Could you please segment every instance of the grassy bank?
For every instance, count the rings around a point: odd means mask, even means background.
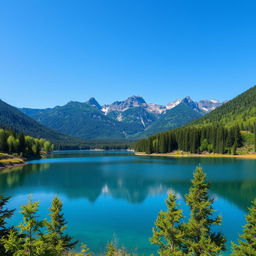
[[[252,159],[256,159],[256,154],[244,154],[238,155],[220,154],[213,154],[215,153],[207,154],[193,154],[188,152],[176,151],[178,152],[166,153],[156,153],[148,154],[144,152],[135,152],[134,154],[138,156],[148,156],[167,157],[197,157],[214,158],[235,158]]]
[[[0,169],[6,168],[10,168],[18,165],[24,165],[25,163],[23,159],[17,156],[15,156],[3,153],[0,153]]]

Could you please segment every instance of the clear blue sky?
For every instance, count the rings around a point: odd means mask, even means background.
[[[256,0],[144,0],[30,0],[2,0],[0,9],[0,99],[19,107],[47,107],[62,105],[71,100],[84,101],[93,96],[102,104],[124,99],[132,95],[141,95],[149,102],[164,104],[175,99],[189,95],[196,100],[205,98],[230,99],[256,83],[256,21],[255,14]]]

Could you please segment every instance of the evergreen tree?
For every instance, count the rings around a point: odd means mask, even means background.
[[[117,252],[118,252],[117,248],[114,246],[113,242],[109,242],[111,243],[108,243],[107,247],[106,256],[117,256]]]
[[[160,250],[158,251],[159,255],[164,256],[170,256],[168,255],[176,256],[180,256],[185,255],[183,251],[184,251],[184,231],[179,221],[183,218],[182,214],[182,210],[176,208],[176,198],[173,192],[168,194],[168,199],[166,200],[167,210],[166,212],[161,211],[159,214],[155,223],[156,228],[153,228],[153,235],[150,240],[152,244],[160,245]]]
[[[64,214],[62,212],[63,205],[61,201],[60,201],[58,197],[56,197],[52,200],[52,204],[50,210],[50,222],[46,222],[47,229],[47,233],[44,237],[45,241],[46,239],[47,244],[49,244],[48,251],[49,256],[61,256],[65,253],[74,248],[74,247],[77,243],[77,241],[72,241],[72,237],[64,233],[67,227],[66,226],[66,222],[64,218]]]
[[[23,133],[22,133],[18,135],[18,139],[19,143],[18,148],[18,152],[21,153],[25,152],[26,145],[25,144],[25,137]]]
[[[7,221],[13,214],[14,210],[11,210],[7,209],[6,205],[8,202],[10,198],[9,197],[5,197],[1,195],[0,196],[0,238],[2,239],[7,237],[7,236],[13,228],[14,227],[7,227]],[[12,255],[8,253],[7,253],[4,246],[3,240],[0,240],[0,255]]]
[[[44,221],[39,221],[37,215],[39,204],[39,202],[32,202],[32,198],[29,198],[28,204],[22,206],[20,211],[23,216],[23,221],[18,227],[20,234],[17,234],[13,229],[9,234],[4,240],[4,245],[7,252],[11,252],[13,256],[47,256],[45,253],[46,245],[42,239],[42,235],[41,228],[43,227]]]
[[[0,152],[8,152],[8,148],[7,139],[8,137],[6,131],[2,129],[0,129]]]
[[[106,256],[130,256],[130,254],[127,254],[124,248],[123,249],[119,249],[115,246],[113,242],[111,242],[107,244],[107,249],[105,255]]]
[[[209,198],[208,192],[209,188],[209,184],[206,180],[206,175],[201,168],[197,168],[194,173],[194,177],[192,181],[192,186],[189,193],[186,197],[186,201],[191,211],[189,220],[186,226],[186,239],[185,239],[187,246],[189,255],[201,256],[205,255],[218,255],[225,247],[225,240],[224,236],[220,233],[216,233],[212,231],[212,225],[221,225],[221,220],[220,216],[214,217],[213,214],[215,211],[212,206],[214,200]]]
[[[254,124],[254,152],[256,152],[256,121]]]
[[[203,140],[200,146],[200,150],[201,152],[208,151],[209,144],[207,139],[203,139]]]
[[[244,227],[243,234],[239,237],[243,240],[239,240],[237,244],[232,244],[233,250],[233,254],[231,255],[237,256],[256,255],[256,200],[254,200],[250,209],[249,207],[249,213],[246,217],[246,221],[247,221],[246,225]]]

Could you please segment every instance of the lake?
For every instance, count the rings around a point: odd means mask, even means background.
[[[184,202],[184,196],[188,191],[194,169],[200,165],[208,175],[208,179],[211,183],[210,195],[215,198],[214,206],[223,217],[223,223],[220,229],[227,236],[229,246],[231,240],[236,240],[245,222],[244,217],[251,202],[256,196],[256,160],[247,160],[227,158],[174,158],[134,156],[131,152],[121,151],[60,151],[52,154],[46,159],[30,161],[28,165],[14,168],[8,171],[4,170],[0,172],[0,193],[12,196],[8,207],[19,209],[21,205],[26,203],[29,195],[33,194],[33,200],[40,200],[40,216],[45,217],[48,212],[52,198],[57,195],[61,198],[64,204],[64,211],[68,226],[68,232],[78,240],[86,243],[93,252],[98,253],[103,251],[107,242],[114,241],[120,246],[124,246],[131,252],[141,255],[149,255],[156,252],[156,247],[152,246],[148,240],[151,235],[153,225],[159,211],[165,209],[165,201],[167,197],[168,191],[175,191],[180,206],[184,211],[184,215],[188,215],[189,211]],[[15,215],[9,223],[16,224],[20,221],[21,215]]]

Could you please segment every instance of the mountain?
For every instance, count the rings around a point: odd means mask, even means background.
[[[198,107],[203,111],[208,112],[212,111],[221,106],[224,103],[222,103],[217,100],[200,100],[198,103]]]
[[[102,108],[99,103],[98,103],[94,97],[91,97],[86,103],[91,106],[93,106],[100,110],[102,109]]]
[[[137,138],[138,137],[142,138],[148,136],[171,129],[176,129],[174,128],[180,127],[190,122],[199,118],[203,115],[203,113],[199,108],[198,110],[193,108],[187,100],[182,100],[180,103],[173,108],[170,109],[150,126],[146,128],[144,132],[140,134],[137,134]]]
[[[119,122],[111,119],[98,109],[97,104],[93,101],[82,103],[72,101],[63,106],[58,106],[51,109],[40,111],[35,111],[31,117],[46,126],[54,130],[68,135],[85,139],[93,139],[124,138],[124,134],[123,133]],[[25,113],[29,114],[29,112],[26,108],[21,110]]]
[[[49,140],[54,143],[66,142],[70,142],[73,140],[67,136],[58,133],[40,124],[33,119],[29,117],[14,107],[8,104],[1,100],[0,101],[0,126],[1,128],[13,130],[19,133],[23,133],[30,136],[38,138],[44,138]],[[30,111],[33,112],[33,110]]]
[[[255,137],[256,135],[256,85],[248,90],[209,113],[193,121],[182,127],[161,133],[158,133],[146,139],[138,141],[135,146],[135,150],[150,153],[164,153],[176,151],[183,151],[193,153],[202,153],[206,152],[210,153],[229,154],[242,154],[255,153],[256,145]],[[191,100],[186,100],[187,106],[191,104]],[[171,109],[173,110],[184,103],[182,103]],[[193,109],[193,102],[189,109]],[[208,105],[209,109],[212,106]]]
[[[146,102],[145,101],[142,97],[138,96],[131,96],[133,97],[129,97],[127,100],[123,101],[116,101],[113,103],[109,105],[104,105],[102,109],[105,114],[107,114],[112,111],[118,111],[118,112],[127,110],[128,109],[133,107],[146,106]]]
[[[157,116],[152,113],[147,111],[145,108],[141,107],[131,107],[124,111],[118,113],[118,119],[123,125],[126,136],[128,137],[139,132],[143,132],[146,128],[157,120]]]
[[[189,96],[188,96],[183,99],[179,99],[173,102],[169,102],[171,103],[167,104],[166,109],[171,109],[175,107],[181,103],[182,102],[186,101],[186,103],[192,107],[194,109],[198,111],[203,111],[201,112],[207,113],[214,110],[223,104],[217,100],[201,100],[198,102],[193,101]]]
[[[201,118],[191,123],[190,126],[197,126],[217,124],[221,124],[227,127],[230,127],[235,125],[239,125],[243,129],[247,130],[248,129],[253,130],[252,126],[253,127],[256,120],[256,85],[248,90],[229,101],[224,104],[215,110]]]
[[[195,102],[189,97],[176,101],[175,104],[168,104],[167,106],[155,104],[148,104],[141,96],[132,96],[123,101],[116,101],[111,104],[101,106],[94,97],[85,102],[76,102],[72,101],[63,106],[57,106],[53,108],[41,109],[36,109],[22,108],[21,111],[42,124],[58,132],[72,136],[84,139],[135,139],[139,137],[148,135],[158,131],[164,131],[169,129],[178,127],[192,121],[206,113],[206,110],[202,110],[197,102]]]

